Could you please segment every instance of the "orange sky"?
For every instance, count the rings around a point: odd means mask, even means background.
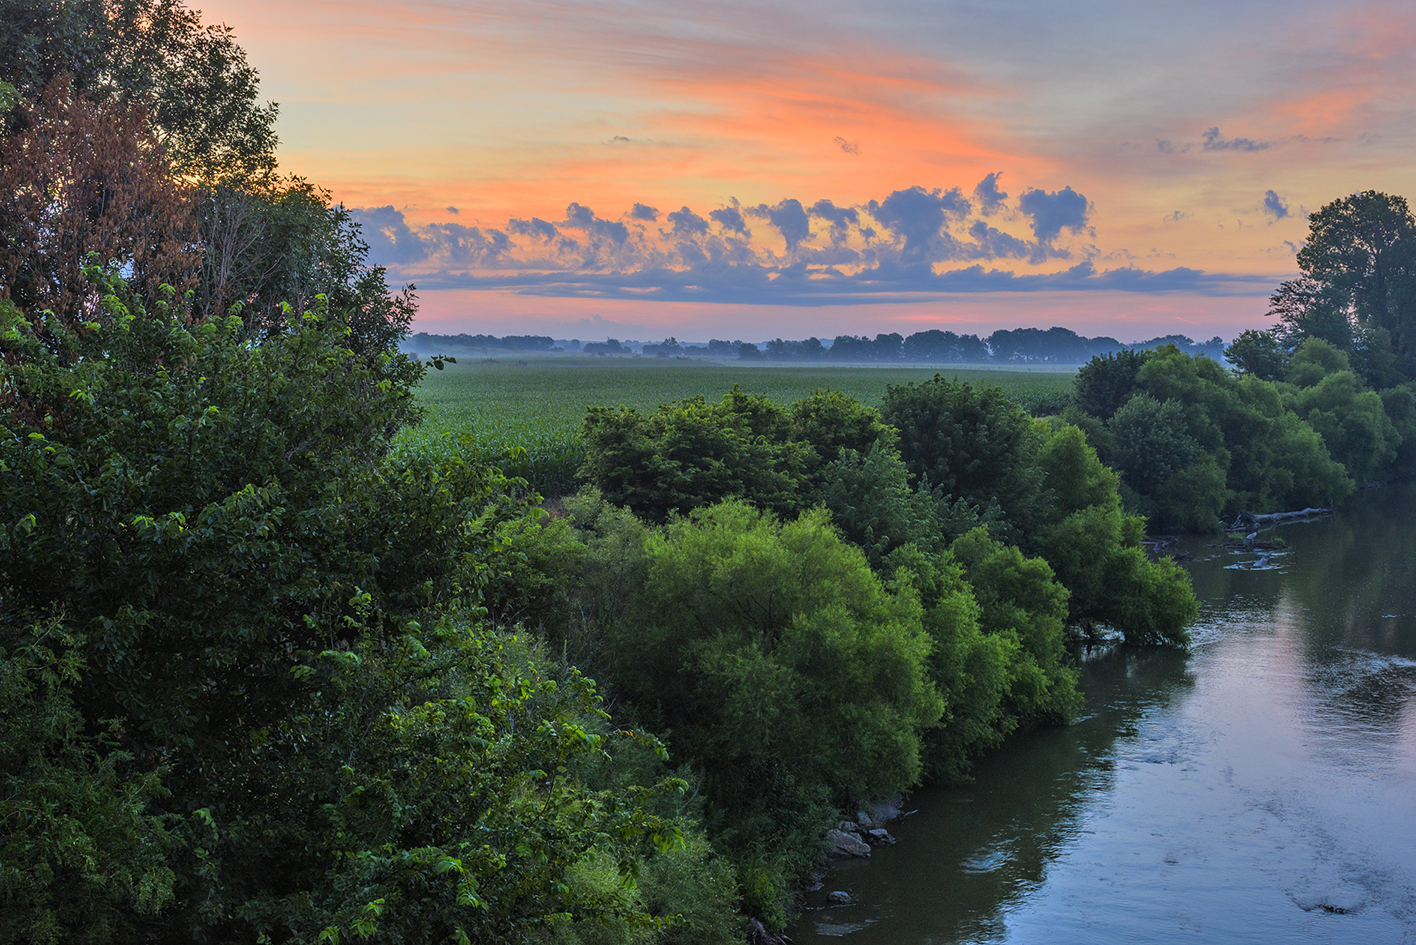
[[[653,337],[797,337],[883,331],[936,323],[982,329],[1055,324],[1131,340],[1174,331],[1209,337],[1263,324],[1267,291],[1295,271],[1294,255],[1306,232],[1304,213],[1353,190],[1376,189],[1416,197],[1416,10],[1407,4],[1317,2],[1160,5],[1100,1],[1072,11],[1045,3],[649,2],[399,3],[230,0],[203,4],[206,19],[231,24],[281,111],[282,163],[359,209],[376,259],[421,286],[423,330],[551,333],[561,338],[609,323]],[[977,186],[991,173],[1006,198],[995,203]]]

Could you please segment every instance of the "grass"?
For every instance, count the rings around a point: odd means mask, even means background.
[[[576,490],[575,472],[585,457],[579,433],[587,405],[627,406],[647,413],[663,403],[700,395],[717,401],[737,382],[745,390],[787,404],[823,387],[839,390],[870,404],[880,403],[887,386],[926,381],[936,374],[967,381],[997,384],[1035,414],[1055,413],[1070,400],[1072,373],[1057,371],[1013,371],[945,366],[918,367],[774,366],[626,359],[504,357],[495,359],[470,360],[428,374],[417,396],[426,411],[422,425],[401,432],[395,448],[435,454],[461,453],[471,459],[500,466],[508,475],[524,477],[539,491],[550,496]]]

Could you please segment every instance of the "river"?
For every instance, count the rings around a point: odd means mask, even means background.
[[[1117,650],[1082,661],[1087,707],[1077,724],[1015,739],[976,766],[971,784],[919,790],[907,800],[914,813],[890,826],[898,845],[876,849],[871,859],[837,864],[790,933],[795,942],[908,945],[915,943],[1340,943],[1416,943],[1416,488],[1374,491],[1331,518],[1273,529],[1286,546],[1263,561],[1259,552],[1227,551],[1187,538],[1188,567],[1202,605],[1189,653]],[[849,905],[829,905],[826,894],[839,889],[853,896]]]

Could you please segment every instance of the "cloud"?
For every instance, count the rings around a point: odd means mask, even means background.
[[[843,136],[838,136],[833,140],[840,148],[844,152],[850,154],[859,154],[859,145],[848,141]]]
[[[1090,203],[1084,196],[1067,186],[1062,190],[1048,194],[1045,190],[1031,189],[1024,192],[1019,199],[1019,210],[1030,219],[1035,237],[1042,243],[1051,243],[1064,229],[1079,230],[1086,226],[1090,210]]]
[[[445,208],[446,212],[457,216],[460,212],[458,208],[454,206],[449,206]]]
[[[512,218],[508,223],[508,228],[513,234],[525,236],[548,242],[560,236],[557,226],[539,218],[534,217],[529,221]]]
[[[1170,139],[1157,139],[1157,149],[1160,153],[1169,154],[1184,153],[1190,151],[1191,145],[1187,143],[1177,147]]]
[[[782,234],[789,252],[795,252],[801,242],[811,237],[808,215],[800,201],[794,198],[788,198],[780,201],[774,208],[764,204],[748,209],[749,214],[760,218],[764,218]]]
[[[632,139],[622,135],[615,135],[609,142],[610,144],[623,143],[629,143]]]
[[[678,211],[670,212],[667,216],[667,220],[673,224],[673,235],[680,237],[704,235],[708,233],[708,221],[704,218],[691,211],[689,207],[684,206]]]
[[[1162,222],[1179,222],[1191,216],[1191,214],[1176,210],[1162,218]]]
[[[1002,172],[994,172],[985,176],[974,189],[973,194],[980,202],[980,212],[986,215],[991,215],[1004,206],[1009,195],[998,188],[998,181]]]
[[[724,228],[745,238],[750,238],[752,234],[747,227],[743,216],[738,206],[733,206],[710,211],[709,218]]]
[[[971,211],[971,204],[957,187],[944,191],[937,189],[928,191],[918,185],[904,190],[893,191],[883,202],[869,201],[869,210],[876,220],[904,239],[901,259],[907,264],[920,264],[951,257],[951,253],[945,251],[953,241],[942,229],[948,216],[964,217]]]
[[[633,206],[629,214],[632,219],[650,222],[658,221],[659,209],[636,202]]]
[[[1202,151],[1234,151],[1249,152],[1265,150],[1271,147],[1271,142],[1256,141],[1245,138],[1225,138],[1221,135],[1218,127],[1210,127],[1203,135]]]
[[[809,214],[824,220],[830,224],[830,235],[833,242],[840,242],[850,231],[851,227],[858,225],[860,217],[859,212],[854,208],[835,206],[833,202],[823,198],[814,203],[808,210]]]
[[[351,210],[351,219],[360,226],[362,236],[369,245],[371,257],[389,264],[408,263],[424,259],[428,250],[421,236],[413,231],[406,222],[402,212],[389,205],[383,207]]]
[[[1273,218],[1271,222],[1276,222],[1292,215],[1287,205],[1274,190],[1270,189],[1265,192],[1262,204],[1263,213]]]
[[[990,226],[984,220],[977,220],[968,228],[968,234],[974,239],[979,255],[985,258],[1026,258],[1036,254],[1036,249],[1023,240]]]
[[[628,227],[622,223],[597,217],[590,208],[573,201],[567,208],[565,221],[561,225],[566,228],[577,229],[591,235],[608,238],[618,244],[624,243],[629,234]]]

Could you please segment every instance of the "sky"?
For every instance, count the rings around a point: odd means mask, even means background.
[[[416,283],[421,306],[414,330],[649,340],[804,338],[941,328],[960,332],[1056,325],[1130,341],[1176,332],[1200,339],[1266,326],[1267,295],[1295,273],[1309,213],[1345,194],[1372,189],[1416,198],[1416,4],[1311,0],[1061,2],[909,0],[474,2],[467,0],[198,0],[207,21],[229,24],[261,75],[263,96],[280,103],[281,167],[324,186],[360,220],[374,262],[387,266],[391,283]]]

